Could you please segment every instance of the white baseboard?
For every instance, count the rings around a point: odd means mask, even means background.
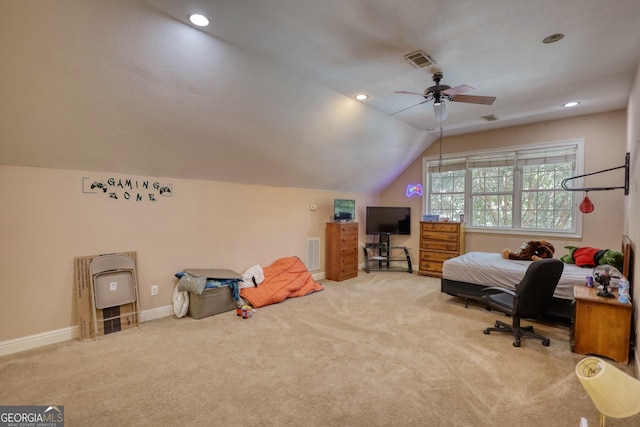
[[[153,320],[165,317],[172,316],[174,313],[172,304],[167,306],[165,306],[143,311],[141,313],[141,321],[142,323]]]
[[[77,338],[79,333],[77,324],[76,326],[50,331],[0,342],[0,356],[3,356],[24,351],[27,350],[44,346]]]
[[[324,272],[318,272],[320,273],[316,273],[312,274],[312,278],[316,281],[323,280],[326,278],[326,273]]]
[[[55,330],[0,342],[0,357],[44,346],[78,338],[79,334],[79,329],[77,325],[74,326]],[[146,310],[141,312],[141,322],[144,322],[173,315],[173,307],[172,305]]]

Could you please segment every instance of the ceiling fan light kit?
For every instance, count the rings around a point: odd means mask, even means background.
[[[396,91],[396,93],[423,96],[426,100],[419,103],[389,115],[392,116],[413,107],[434,100],[434,110],[436,115],[436,119],[440,122],[446,118],[445,100],[456,102],[477,104],[488,105],[492,105],[497,97],[470,95],[462,95],[464,93],[475,89],[467,85],[461,85],[453,87],[447,85],[439,84],[443,77],[442,72],[435,72],[432,78],[435,84],[427,88],[422,94],[413,92],[403,91]]]

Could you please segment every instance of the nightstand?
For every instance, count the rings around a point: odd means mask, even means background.
[[[615,298],[606,298],[597,296],[598,289],[596,287],[574,286],[575,306],[571,341],[572,351],[581,354],[593,354],[607,357],[620,363],[627,364],[629,360],[632,307],[631,303],[624,304],[617,301],[617,290],[613,291]]]

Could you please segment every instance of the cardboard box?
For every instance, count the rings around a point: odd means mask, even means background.
[[[189,304],[188,315],[196,319],[199,319],[232,310],[236,308],[236,304],[233,299],[231,289],[227,286],[214,287],[216,288],[205,289],[201,295],[189,292]]]
[[[87,256],[74,258],[74,286],[76,295],[78,319],[79,331],[79,340],[86,340],[95,338],[92,315],[93,309],[91,298],[91,281],[90,266],[92,261],[100,255]],[[127,315],[118,319],[113,319],[116,311],[113,307],[103,310],[99,309],[95,311],[98,322],[98,336],[99,336],[140,325],[137,311],[136,313],[134,302],[117,307],[121,315]],[[136,262],[136,252],[123,252]]]

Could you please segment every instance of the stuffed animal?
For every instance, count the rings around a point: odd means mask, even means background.
[[[585,247],[565,246],[565,248],[569,250],[569,254],[565,255],[560,258],[563,262],[576,265],[582,267],[590,267],[592,268],[598,265],[610,265],[621,271],[623,267],[623,263],[624,255],[620,252],[607,249],[601,249],[590,247]]]
[[[553,258],[555,250],[553,245],[549,242],[545,240],[541,240],[537,241],[530,241],[523,243],[519,249],[515,252],[512,252],[507,248],[502,251],[502,258],[516,260],[530,260],[534,261],[545,258]]]

